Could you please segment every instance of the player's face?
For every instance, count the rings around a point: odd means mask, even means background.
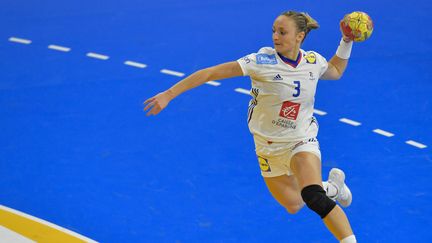
[[[286,16],[282,15],[277,17],[273,25],[272,29],[273,33],[272,37],[274,45],[276,51],[284,55],[288,55],[292,53],[296,50],[300,48],[301,41],[304,37],[304,32],[298,33],[296,25],[293,19]]]

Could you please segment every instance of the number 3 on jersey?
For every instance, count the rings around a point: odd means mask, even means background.
[[[300,94],[300,81],[293,81],[296,86],[295,89],[296,91],[293,95],[293,97],[298,97]]]

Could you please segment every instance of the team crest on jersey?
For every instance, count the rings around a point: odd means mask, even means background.
[[[273,54],[274,55],[264,54],[257,54],[256,57],[256,63],[259,64],[268,64],[273,65],[277,64],[276,56]]]
[[[309,53],[305,56],[306,62],[312,64],[316,64],[316,57],[315,53],[311,52],[312,53]]]
[[[259,165],[262,172],[271,172],[271,169],[267,159],[263,158],[258,156]]]
[[[300,105],[301,104],[288,101],[284,101],[286,102],[283,102],[279,115],[280,116],[287,119],[292,120],[296,120],[300,109]]]

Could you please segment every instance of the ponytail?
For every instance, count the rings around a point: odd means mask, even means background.
[[[319,27],[319,25],[317,21],[311,17],[308,13],[304,12],[288,11],[281,13],[281,15],[291,18],[295,23],[297,27],[297,31],[299,32],[303,32],[305,33],[305,37],[304,37],[302,42],[304,41],[307,35],[311,30],[320,28]]]
[[[306,28],[305,33],[307,34],[313,29],[318,29],[320,27],[317,21],[311,17],[308,13],[304,12],[301,12],[301,13],[304,17],[306,20]]]

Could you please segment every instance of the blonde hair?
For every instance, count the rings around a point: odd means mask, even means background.
[[[317,29],[320,27],[317,21],[310,16],[310,15],[305,12],[298,12],[290,10],[279,14],[290,18],[295,22],[297,28],[297,32],[303,32],[305,33],[305,37],[303,38],[302,42],[304,41],[308,33],[313,29]]]

